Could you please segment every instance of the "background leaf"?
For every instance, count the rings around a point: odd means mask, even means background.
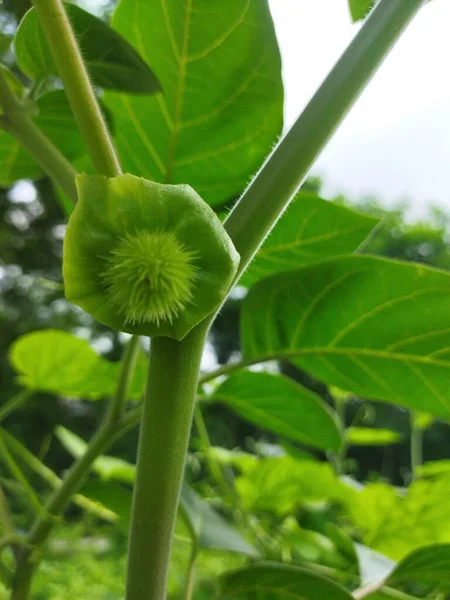
[[[73,4],[67,3],[66,8],[88,70],[93,82],[100,87],[119,90],[130,93],[150,94],[160,90],[160,85],[149,67],[130,44],[121,36],[100,19]],[[48,76],[59,77],[59,73],[37,15],[36,11],[33,7],[24,17],[17,31],[15,41],[16,58],[21,69],[33,80]]]
[[[303,192],[299,192],[296,197],[264,243],[239,283],[248,286],[275,273],[294,270],[329,257],[351,253],[357,249],[376,226],[379,220],[362,214],[335,203],[325,200],[314,194]]]
[[[19,380],[22,385],[33,390],[44,391],[71,397],[79,397],[93,399],[110,396],[114,393],[120,370],[120,362],[110,362],[97,355],[87,341],[77,338],[68,332],[56,330],[42,330],[27,334],[17,339],[11,347],[9,356],[12,365],[19,374]],[[145,387],[146,369],[146,358],[142,351],[137,361],[135,373],[129,392],[129,399],[141,398]]]
[[[107,93],[107,102],[113,111],[116,125],[116,139],[124,170],[156,181],[172,183],[189,183],[209,203],[216,204],[229,200],[242,191],[250,177],[263,161],[281,130],[283,101],[280,58],[271,18],[266,0],[206,0],[161,2],[157,0],[121,0],[113,18],[113,26],[138,49],[141,55],[152,67],[161,83],[164,95],[158,94],[151,98],[130,97]]]
[[[192,490],[187,484],[183,484],[180,500],[180,508],[187,523],[200,548],[205,549],[214,549],[221,550],[254,556],[258,554],[253,546],[248,542],[233,528],[213,509]]]
[[[388,582],[389,585],[395,585],[400,583],[411,582],[433,584],[446,587],[450,590],[450,544],[443,544],[424,547],[415,551],[403,559],[390,576]]]
[[[33,120],[41,130],[62,152],[67,159],[72,160],[85,154],[85,148],[65,95],[61,89],[41,96],[37,101],[38,114]],[[41,168],[22,146],[7,132],[0,130],[0,185],[7,187],[19,179],[27,178],[36,180],[41,178],[45,175]]]
[[[394,444],[400,442],[402,438],[401,434],[391,430],[360,427],[349,427],[345,433],[345,440],[346,444],[356,446],[380,446]]]
[[[222,592],[220,596],[222,600],[250,600],[256,597],[260,600],[285,600],[289,598],[293,600],[351,600],[352,596],[343,588],[335,583],[312,572],[297,567],[268,563],[253,565],[244,569],[225,574],[222,578]]]
[[[366,256],[349,256],[323,262],[294,272],[270,277],[253,287],[244,301],[241,322],[244,355],[246,359],[286,357],[322,381],[363,396],[401,404],[411,409],[418,409],[448,419],[450,415],[450,274],[427,267]]]
[[[353,499],[354,491],[339,480],[329,464],[310,461],[297,461],[289,457],[278,457],[258,460],[253,467],[246,469],[244,474],[236,479],[236,488],[249,511],[269,511],[279,515],[286,515],[293,512],[304,503],[326,501],[337,502],[345,505]]]
[[[284,437],[322,449],[338,451],[341,445],[341,439],[340,430],[333,412],[320,397],[287,377],[265,373],[255,373],[247,371],[233,375],[226,380],[214,393],[214,397],[227,405],[244,419],[262,428]]]

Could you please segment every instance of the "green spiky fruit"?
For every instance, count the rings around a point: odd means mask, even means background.
[[[66,297],[84,309],[101,322],[118,330],[152,336],[161,335],[182,339],[191,329],[219,306],[230,287],[239,262],[239,256],[222,225],[210,207],[188,186],[159,184],[127,174],[112,178],[82,175],[77,178],[79,201],[70,219],[65,237],[63,267]]]

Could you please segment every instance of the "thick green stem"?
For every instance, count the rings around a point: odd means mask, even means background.
[[[81,133],[84,139],[95,168],[98,173],[111,177],[120,174],[120,165],[102,113],[88,76],[75,35],[72,30],[69,19],[63,5],[62,0],[32,0],[51,48],[54,59],[64,84],[68,98]]]
[[[227,218],[225,226],[241,256],[239,275],[243,272],[260,245],[264,240],[298,189],[316,158],[373,75],[397,39],[426,0],[381,0],[381,1],[291,129],[276,148]]]
[[[128,574],[126,600],[166,600],[166,585],[172,539],[192,420],[202,353],[208,325],[202,323],[182,341],[159,337],[152,339],[150,351],[150,363],[148,384],[141,427],[133,505],[128,564]]]
[[[28,115],[24,107],[12,92],[4,75],[0,69],[0,105],[3,109],[4,115],[1,127],[17,139],[36,161],[47,175],[49,175],[71,200],[75,204],[77,197],[75,182],[76,171],[71,164],[33,122]]]

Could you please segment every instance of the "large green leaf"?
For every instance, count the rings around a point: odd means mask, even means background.
[[[338,451],[341,445],[341,435],[337,421],[331,410],[321,398],[287,377],[265,373],[255,373],[247,371],[233,375],[226,380],[214,393],[214,397],[229,406],[244,419],[249,421],[262,428],[282,436],[308,445],[327,450]]]
[[[286,212],[278,222],[240,281],[242,285],[252,285],[257,281],[278,272],[294,270],[329,257],[351,253],[357,249],[375,227],[380,220],[353,211],[343,206],[324,200],[314,194],[299,192]]]
[[[360,427],[351,427],[345,431],[345,441],[347,445],[360,446],[381,446],[393,444],[400,442],[402,438],[401,434],[391,430]]]
[[[196,541],[200,548],[205,549],[214,549],[227,551],[256,556],[257,552],[253,546],[248,542],[233,528],[212,508],[203,500],[186,484],[184,484],[181,493],[180,502],[180,506],[183,516],[189,527],[192,536]]]
[[[126,92],[150,94],[160,90],[160,85],[149,67],[130,44],[124,38],[102,21],[74,4],[65,4],[73,28],[78,40],[89,73],[94,83],[100,87],[119,90]],[[59,74],[48,43],[34,7],[24,17],[16,33],[15,42],[16,57],[20,68],[33,79],[51,76],[57,77]]]
[[[317,574],[298,567],[272,563],[262,563],[253,565],[240,570],[223,574],[221,581],[221,600],[252,600],[256,598],[260,600],[323,600],[351,600],[352,596],[344,588],[330,580],[324,578]]]
[[[376,0],[349,0],[349,5],[350,11],[353,21],[358,21],[364,19],[367,15],[374,4]]]
[[[259,460],[253,467],[246,469],[245,473],[236,479],[236,487],[243,501],[249,510],[269,511],[279,515],[288,515],[304,503],[325,501],[338,502],[344,504],[351,502],[355,494],[353,490],[340,481],[329,464],[309,461],[298,461],[286,456]]]
[[[19,375],[19,382],[25,387],[38,391],[43,391],[68,396],[94,399],[110,396],[114,393],[119,375],[120,363],[108,361],[97,355],[87,341],[77,338],[68,332],[57,330],[40,330],[20,337],[12,345],[10,351],[10,362]],[[135,372],[129,392],[129,398],[141,398],[145,387],[146,360],[142,352],[138,359]]]
[[[412,582],[431,584],[448,587],[450,590],[450,544],[442,544],[424,547],[417,550],[406,556],[389,577],[388,582],[389,585],[396,585],[401,583]],[[439,501],[444,499],[436,499]]]
[[[65,95],[62,89],[45,94],[37,100],[38,115],[33,119],[35,123],[41,130],[62,152],[70,160],[82,156],[85,152],[84,144],[79,134],[78,129]],[[0,185],[7,186],[22,178],[38,179],[44,176],[42,169],[14,137],[8,133],[0,130]]]
[[[279,51],[266,0],[170,0],[121,0],[113,18],[113,26],[137,48],[143,58],[151,64],[165,92],[147,99],[107,93],[107,102],[114,112],[118,148],[124,170],[159,182],[188,183],[208,202],[215,204],[228,200],[241,192],[252,174],[261,164],[281,130],[283,97]]]
[[[422,410],[444,418],[450,418],[450,274],[422,266],[367,256],[349,256],[331,260],[296,271],[271,277],[255,285],[244,301],[242,319],[242,339],[245,359],[254,360],[286,357],[321,380],[360,395],[401,404],[411,409]]]

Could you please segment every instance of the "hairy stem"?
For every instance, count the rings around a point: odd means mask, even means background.
[[[32,0],[36,9],[42,26],[52,51],[53,56],[64,84],[67,95],[80,131],[84,139],[95,168],[98,173],[111,177],[120,174],[120,165],[104,118],[94,92],[74,34],[62,0]]]
[[[29,153],[41,167],[46,174],[50,176],[75,205],[77,197],[75,182],[76,171],[71,164],[33,122],[20,102],[11,90],[4,74],[0,71],[0,105],[5,113],[0,126],[15,138]]]
[[[151,343],[148,387],[144,403],[133,504],[128,563],[128,574],[126,600],[166,600],[166,586],[172,540],[191,426],[200,366],[204,343],[209,324],[202,323],[181,341],[160,337],[153,338]]]
[[[276,148],[233,209],[225,222],[225,226],[241,256],[238,276],[243,272],[253,256],[289,203],[303,181],[313,163],[325,145],[407,25],[426,0],[381,0],[367,21],[291,129]]]

